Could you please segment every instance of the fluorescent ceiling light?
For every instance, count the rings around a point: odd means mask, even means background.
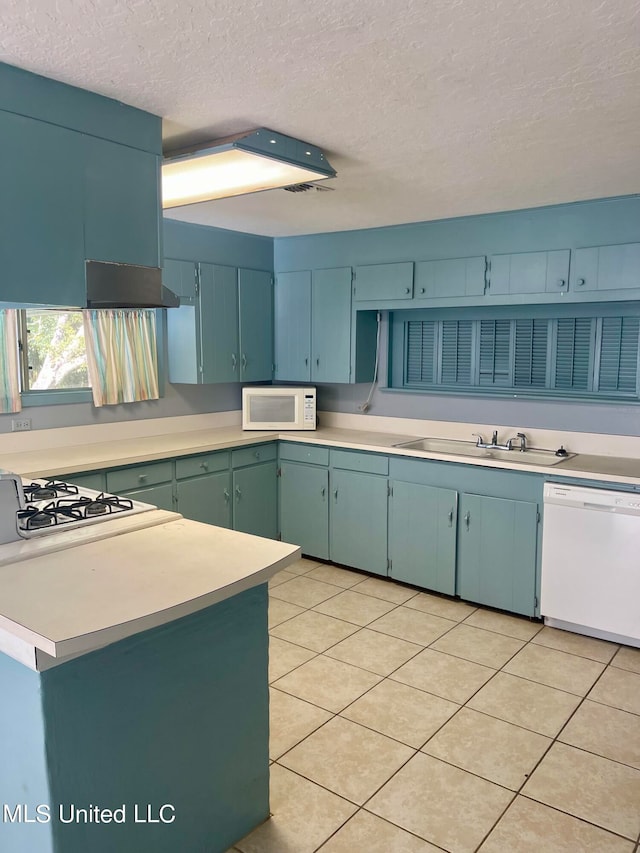
[[[195,149],[179,151],[165,157],[162,168],[163,209],[308,182],[327,179],[336,175],[320,149],[314,146],[261,127],[257,130],[202,145]]]

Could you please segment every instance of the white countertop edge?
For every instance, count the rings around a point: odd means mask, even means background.
[[[33,670],[41,671],[63,663],[73,658],[93,651],[134,635],[171,622],[200,611],[251,588],[268,582],[272,575],[301,558],[301,548],[292,545],[290,553],[264,568],[234,582],[214,590],[207,594],[161,611],[78,637],[56,642],[0,615],[0,651],[17,660]],[[38,656],[38,650],[44,652],[46,657]]]

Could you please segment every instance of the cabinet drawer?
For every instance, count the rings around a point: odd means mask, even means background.
[[[229,468],[229,452],[227,451],[180,458],[176,460],[176,479],[183,479],[201,475],[225,470]]]
[[[388,458],[382,455],[336,450],[331,452],[331,461],[332,467],[355,471],[384,475],[388,475]]]
[[[256,445],[231,451],[231,457],[232,467],[236,468],[267,461],[275,460],[277,455],[277,448],[275,443],[263,445]]]
[[[329,448],[313,446],[302,444],[282,444],[280,448],[280,459],[288,461],[302,462],[312,464],[326,466],[329,464]]]
[[[107,472],[107,491],[117,494],[126,490],[136,489],[172,480],[172,462],[170,460]]]

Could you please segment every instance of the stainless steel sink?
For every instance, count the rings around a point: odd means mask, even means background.
[[[504,450],[489,448],[478,448],[475,443],[451,439],[433,438],[428,437],[397,444],[393,446],[439,454],[464,456],[481,459],[492,459],[520,464],[527,464],[545,466],[554,466],[576,455],[574,454],[558,457],[553,450],[533,449],[528,449],[523,452],[516,448],[512,450]]]

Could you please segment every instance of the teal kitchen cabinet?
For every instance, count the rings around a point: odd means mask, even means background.
[[[191,262],[171,259],[165,262],[165,282],[170,288],[172,283],[181,290],[181,306],[167,311],[167,336],[169,379],[171,383],[202,384],[271,380],[273,374],[273,291],[271,273],[208,263],[195,265]],[[194,288],[190,289],[191,267],[194,271]]]
[[[279,491],[280,505],[280,531],[282,540],[300,545],[304,554],[321,559],[329,559],[329,452],[327,448],[308,445],[282,442],[279,449],[280,463]]]
[[[274,294],[275,332],[274,348],[275,378],[279,380],[306,383],[311,380],[311,270],[279,273],[276,279]]]
[[[331,454],[330,551],[332,561],[382,575],[387,575],[388,516],[387,512],[388,490],[388,458],[382,455],[340,450],[333,450]]]
[[[106,475],[107,492],[154,505],[161,509],[174,510],[173,469],[173,463],[170,459],[120,469],[107,470]]]
[[[444,299],[456,297],[482,297],[485,292],[486,256],[481,256],[473,257],[448,259],[419,262],[415,264],[415,282],[414,295],[415,299]]]
[[[455,595],[456,573],[457,492],[453,490],[393,480],[390,484],[389,509],[389,574],[394,579],[427,589],[450,595]]]
[[[640,290],[640,242],[624,244],[575,249],[572,254],[571,271],[571,288],[574,293],[585,293],[587,298],[595,291],[609,292],[618,290],[627,292],[623,298],[630,298],[629,290]]]
[[[181,304],[194,304],[196,300],[197,290],[197,267],[195,262],[170,259],[165,259],[162,278],[163,284],[179,297]]]
[[[161,265],[160,246],[161,205],[160,196],[160,159],[158,155],[84,134],[82,138],[84,153],[84,207],[85,259],[157,267]]]
[[[350,267],[278,273],[275,291],[276,334],[275,349],[276,378],[285,381],[325,383],[349,383],[351,379],[351,305],[352,275]]]
[[[311,381],[319,383],[349,383],[351,376],[351,269],[347,268],[314,270],[312,277],[311,310],[311,338],[312,348]]]
[[[67,129],[11,113],[0,111],[0,133],[2,156],[0,160],[0,266],[2,281],[0,292],[1,300],[6,302],[75,305],[86,304],[83,208],[82,135]]]
[[[106,480],[106,474],[102,471],[93,471],[89,472],[84,472],[77,474],[74,473],[54,478],[61,481],[83,488],[92,489],[99,492],[103,492],[107,491]]]
[[[379,264],[358,266],[354,268],[354,301],[359,302],[371,302],[393,300],[410,300],[413,296],[414,262]]]
[[[487,297],[521,294],[565,294],[569,287],[569,272],[570,250],[562,250],[490,255],[488,267]]]
[[[176,508],[185,518],[226,528],[232,528],[231,480],[229,451],[220,452],[176,459],[176,493],[177,501]]]
[[[233,516],[233,529],[243,532],[267,538],[278,539],[278,499],[276,443],[234,449],[231,454],[232,474]]]
[[[273,379],[274,351],[274,311],[273,278],[270,272],[239,268],[238,273],[238,320],[240,355],[240,380],[246,382],[267,381]]]
[[[472,494],[462,494],[460,500],[458,547],[458,573],[457,594],[466,600],[526,615],[534,615],[538,513],[537,504],[533,502],[498,498]]]

